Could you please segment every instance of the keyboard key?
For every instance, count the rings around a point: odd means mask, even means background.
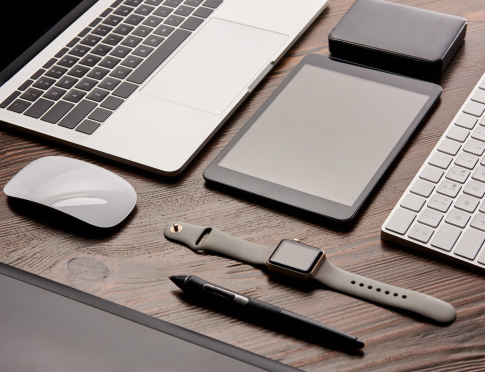
[[[68,55],[59,60],[58,63],[61,66],[70,68],[74,66],[79,60],[80,59],[73,56]]]
[[[125,22],[132,25],[136,25],[135,26],[142,22],[144,19],[144,17],[138,15],[132,14],[126,18]]]
[[[477,163],[479,159],[477,156],[470,154],[466,153],[462,153],[460,154],[459,154],[455,161],[455,164],[463,167],[469,169],[474,169],[474,168]]]
[[[143,60],[144,59],[133,56],[128,56],[122,63],[122,65],[128,67],[132,68],[136,68]]]
[[[413,225],[413,226],[410,230],[408,237],[420,241],[424,243],[427,243],[433,234],[434,230],[428,227],[418,223],[417,223]]]
[[[113,13],[114,14],[122,16],[126,16],[130,14],[133,10],[133,8],[125,6],[121,6],[117,8]]]
[[[157,6],[164,0],[145,0],[145,4],[146,3],[153,6]]]
[[[136,85],[125,82],[123,82],[112,94],[119,97],[123,98],[127,98],[139,87]]]
[[[463,127],[470,130],[473,129],[478,120],[477,118],[468,114],[463,113],[456,119],[455,124],[461,127]]]
[[[18,90],[23,91],[24,91],[28,88],[33,84],[33,80],[28,80],[24,82],[18,89]]]
[[[485,128],[481,126],[478,126],[474,131],[472,135],[472,138],[485,142]]]
[[[93,46],[95,46],[101,39],[100,37],[92,35],[89,35],[83,39],[80,43],[81,44],[92,47]]]
[[[405,196],[400,205],[404,208],[408,209],[415,212],[419,212],[424,204],[426,200],[418,196],[411,194],[409,194]]]
[[[110,15],[110,16],[106,18],[102,23],[110,26],[116,26],[120,24],[123,20],[124,19],[120,17],[115,15]]]
[[[455,182],[447,180],[443,180],[440,184],[437,190],[437,194],[438,193],[454,198],[456,197],[461,189],[461,185]]]
[[[475,171],[472,177],[474,179],[483,182],[485,182],[485,167],[481,166],[479,166]]]
[[[132,34],[135,35],[140,36],[143,38],[150,34],[152,32],[152,28],[144,26],[138,26]]]
[[[99,64],[99,66],[105,67],[111,69],[117,66],[121,60],[113,57],[107,56],[109,57],[105,57]]]
[[[83,78],[76,86],[77,89],[80,89],[88,92],[92,90],[97,83],[97,81],[92,79],[87,78]]]
[[[476,209],[478,205],[480,200],[471,196],[463,194],[458,197],[455,203],[455,208],[463,210],[470,213],[473,213]]]
[[[467,170],[463,168],[455,166],[452,166],[448,172],[446,176],[446,178],[463,184],[468,178],[469,174],[470,176],[470,171]]]
[[[153,32],[156,34],[165,37],[169,36],[175,29],[172,27],[167,26],[163,25],[158,28],[158,29]]]
[[[56,101],[58,101],[61,97],[65,95],[66,91],[62,89],[56,87],[52,87],[49,91],[44,94],[43,97],[46,98]]]
[[[114,28],[104,25],[99,25],[99,26],[95,28],[92,32],[94,34],[98,35],[102,37],[106,37],[113,29]],[[120,27],[122,26],[117,26]]]
[[[83,66],[77,65],[68,72],[68,75],[75,77],[81,78],[85,76],[90,70],[89,68]]]
[[[139,14],[145,16],[149,15],[155,8],[151,6],[146,5],[142,4],[144,5],[140,5],[135,11],[136,14]]]
[[[29,88],[28,90],[23,93],[20,97],[22,99],[27,100],[33,102],[37,100],[43,93],[41,90],[33,88]]]
[[[457,154],[461,147],[460,143],[453,140],[450,140],[445,138],[443,140],[437,150],[451,155],[454,156]]]
[[[75,128],[97,105],[96,103],[86,100],[83,100],[75,107],[70,112],[70,113],[65,116],[58,125],[66,128],[71,129]]]
[[[448,215],[446,219],[446,223],[456,226],[460,228],[464,228],[467,224],[470,218],[470,214],[464,212],[453,208]]]
[[[80,45],[78,45],[72,49],[70,49],[72,50],[68,53],[79,57],[84,57],[90,50],[90,48]]]
[[[194,17],[189,17],[180,27],[187,30],[194,31],[199,25],[203,23],[203,19],[198,18]]]
[[[446,136],[447,138],[458,141],[459,142],[464,142],[468,136],[469,135],[469,131],[463,128],[461,128],[457,126],[452,126],[454,127],[451,127]]]
[[[436,228],[442,220],[443,216],[442,214],[434,211],[430,209],[426,208],[422,213],[419,218],[418,221],[423,224],[427,225],[431,227]]]
[[[436,195],[432,196],[428,203],[428,207],[439,211],[445,213],[447,212],[452,202],[452,199],[444,196],[443,195],[435,194]]]
[[[153,12],[153,15],[159,16],[164,18],[171,14],[174,9],[168,7],[162,6],[158,8]]]
[[[419,177],[422,179],[435,183],[439,182],[439,181],[444,173],[443,171],[435,167],[431,166],[426,166],[422,172]]]
[[[34,87],[45,90],[49,89],[54,83],[55,85],[56,80],[50,78],[44,77],[40,78],[33,86]]]
[[[128,25],[122,24],[123,25],[119,25],[113,32],[113,33],[125,36],[129,34],[134,28],[134,27]]]
[[[187,31],[178,29],[164,42],[129,76],[127,80],[140,84],[142,83],[165,61],[191,33]]]
[[[91,51],[93,54],[104,57],[106,55],[113,49],[112,47],[102,44],[100,44]]]
[[[184,0],[166,0],[163,4],[174,8],[178,7],[182,2]]]
[[[485,214],[479,213],[478,213],[473,219],[470,225],[470,226],[482,231],[485,231]]]
[[[29,102],[18,99],[17,99],[6,109],[17,113],[21,113],[25,111],[27,108],[31,106],[31,103]]]
[[[55,56],[55,58],[60,58],[66,54],[68,52],[69,48],[64,48],[60,50]]]
[[[406,210],[398,208],[393,215],[387,224],[385,229],[392,231],[401,235],[405,234],[416,217],[416,214]]]
[[[175,15],[174,15],[170,15],[164,22],[164,24],[166,24],[177,27],[178,26],[186,19]]]
[[[105,18],[107,16],[111,13],[112,9],[107,8],[109,9],[104,10],[100,15],[101,18]]]
[[[63,76],[68,70],[62,67],[56,66],[53,67],[47,71],[45,75],[51,77],[55,78],[59,78]]]
[[[183,5],[176,10],[174,14],[186,17],[190,15],[195,9],[195,8]]]
[[[410,190],[413,193],[422,196],[426,198],[430,196],[435,187],[434,185],[430,183],[423,180],[417,179],[419,180],[416,180],[413,186]]]
[[[30,77],[30,79],[35,80],[36,80],[44,74],[46,70],[42,69],[40,69]]]
[[[464,148],[464,151],[476,155],[481,156],[485,150],[485,142],[480,141],[472,139],[468,140]]]
[[[87,77],[93,78],[98,80],[102,80],[109,72],[109,70],[104,68],[96,67],[95,69],[91,70]]]
[[[483,250],[477,261],[481,264],[484,265],[485,265],[485,250]]]
[[[115,110],[120,107],[124,100],[121,99],[116,97],[110,96],[101,104],[101,107],[104,107],[113,110]]]
[[[152,27],[156,27],[160,25],[162,23],[163,19],[155,16],[150,16],[143,22],[143,26],[144,25]]]
[[[107,77],[97,86],[104,89],[110,90],[110,91],[116,88],[121,82],[120,80],[115,79],[108,77]]]
[[[146,46],[140,46],[134,50],[133,53],[135,55],[142,57],[147,57],[154,49],[150,47]]]
[[[144,40],[143,44],[155,47],[159,46],[164,39],[164,38],[157,36],[153,35]]]
[[[34,104],[26,111],[24,115],[32,117],[37,119],[44,115],[51,107],[55,104],[51,101],[42,98]]]
[[[109,94],[109,92],[101,89],[94,89],[91,93],[90,92],[86,98],[94,101],[99,102],[103,101]]]
[[[102,18],[98,18],[100,17],[97,18],[89,24],[89,27],[95,27],[101,22]]]
[[[99,122],[103,122],[107,120],[112,113],[112,111],[107,110],[100,108],[95,109],[88,118],[89,119],[94,120]]]
[[[100,57],[89,54],[80,61],[79,63],[86,66],[91,67],[95,66],[101,59]]]
[[[124,5],[128,5],[131,6],[136,7],[142,3],[144,1],[142,0],[126,0],[124,3]]]
[[[476,91],[471,98],[471,100],[485,104],[485,91],[480,89]]]
[[[82,38],[88,34],[91,30],[89,27],[87,28],[86,28],[77,35],[81,38]]]
[[[134,36],[129,36],[125,38],[121,44],[122,45],[134,48],[139,45],[142,41],[142,38],[141,38]]]
[[[467,184],[464,190],[464,193],[474,196],[481,199],[485,194],[485,184],[474,180],[470,180]]]
[[[16,91],[16,92],[13,93],[6,99],[0,104],[0,108],[3,108],[1,109],[8,107],[21,93]]]
[[[48,69],[54,65],[57,61],[55,58],[51,58],[46,64],[44,64],[43,68],[46,69]]]
[[[482,245],[485,239],[485,233],[479,231],[475,229],[468,229],[464,234],[462,238],[459,242],[454,252],[455,254],[466,258],[472,261],[476,256]]]
[[[64,96],[64,100],[67,100],[71,102],[76,103],[80,102],[82,98],[86,95],[86,93],[79,90],[73,89],[72,89]]]
[[[469,102],[465,107],[463,110],[463,112],[468,114],[480,117],[483,113],[485,109],[485,105],[477,102]]]
[[[203,0],[187,0],[183,3],[189,5],[196,7],[198,7],[201,3],[202,5]]]
[[[94,122],[90,120],[84,120],[75,130],[89,135],[93,133],[100,125],[99,123]]]
[[[81,39],[77,37],[73,39],[67,44],[67,47],[71,48],[77,44]]]
[[[446,224],[444,224],[438,231],[435,236],[431,243],[431,245],[435,247],[449,252],[453,247],[461,234],[461,230]]]
[[[218,7],[224,1],[220,0],[206,0],[202,5],[210,8],[214,8],[214,9]]]
[[[453,159],[450,155],[444,154],[445,153],[436,152],[431,158],[429,161],[429,164],[443,169],[447,169]]]
[[[122,59],[126,57],[131,51],[131,49],[126,47],[121,46],[117,46],[110,54],[111,55]]]
[[[213,10],[208,8],[201,7],[196,10],[196,11],[193,15],[198,17],[205,18],[206,18],[212,14]]]
[[[74,105],[74,104],[61,100],[52,107],[41,119],[42,120],[50,123],[55,124],[65,115],[71,110]]]

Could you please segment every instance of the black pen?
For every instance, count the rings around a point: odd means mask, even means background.
[[[320,333],[325,337],[330,337],[336,341],[343,342],[354,348],[364,348],[364,343],[355,337],[325,325],[286,310],[224,288],[192,275],[187,276],[171,276],[170,279],[174,283],[181,289],[188,294],[196,295],[209,298],[215,296],[225,299],[244,307],[249,311],[253,311],[254,313],[263,317],[271,316],[273,318],[277,317],[281,324],[290,324],[308,329],[314,335]]]

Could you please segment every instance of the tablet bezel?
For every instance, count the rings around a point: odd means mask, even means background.
[[[339,62],[323,56],[314,54],[305,57],[294,69],[223,150],[219,154],[204,172],[204,178],[208,181],[214,182],[235,188],[333,219],[341,221],[347,221],[353,218],[379,180],[418,126],[428,113],[440,95],[442,90],[440,86],[432,83],[347,63]],[[239,140],[251,127],[296,75],[305,65],[311,65],[406,90],[430,96],[428,100],[405,131],[352,206],[342,204],[271,182],[264,180],[220,166],[220,162]]]

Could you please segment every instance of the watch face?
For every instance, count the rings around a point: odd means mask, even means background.
[[[280,266],[306,274],[311,272],[323,254],[323,250],[290,240],[282,240],[269,259],[271,264]]]

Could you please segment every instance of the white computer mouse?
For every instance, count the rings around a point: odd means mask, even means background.
[[[10,180],[4,188],[5,194],[11,197],[27,200],[58,210],[97,227],[108,228],[117,225],[127,217],[136,205],[137,195],[132,185],[117,175],[98,166],[76,159],[54,156],[48,156],[34,161],[24,168]]]

